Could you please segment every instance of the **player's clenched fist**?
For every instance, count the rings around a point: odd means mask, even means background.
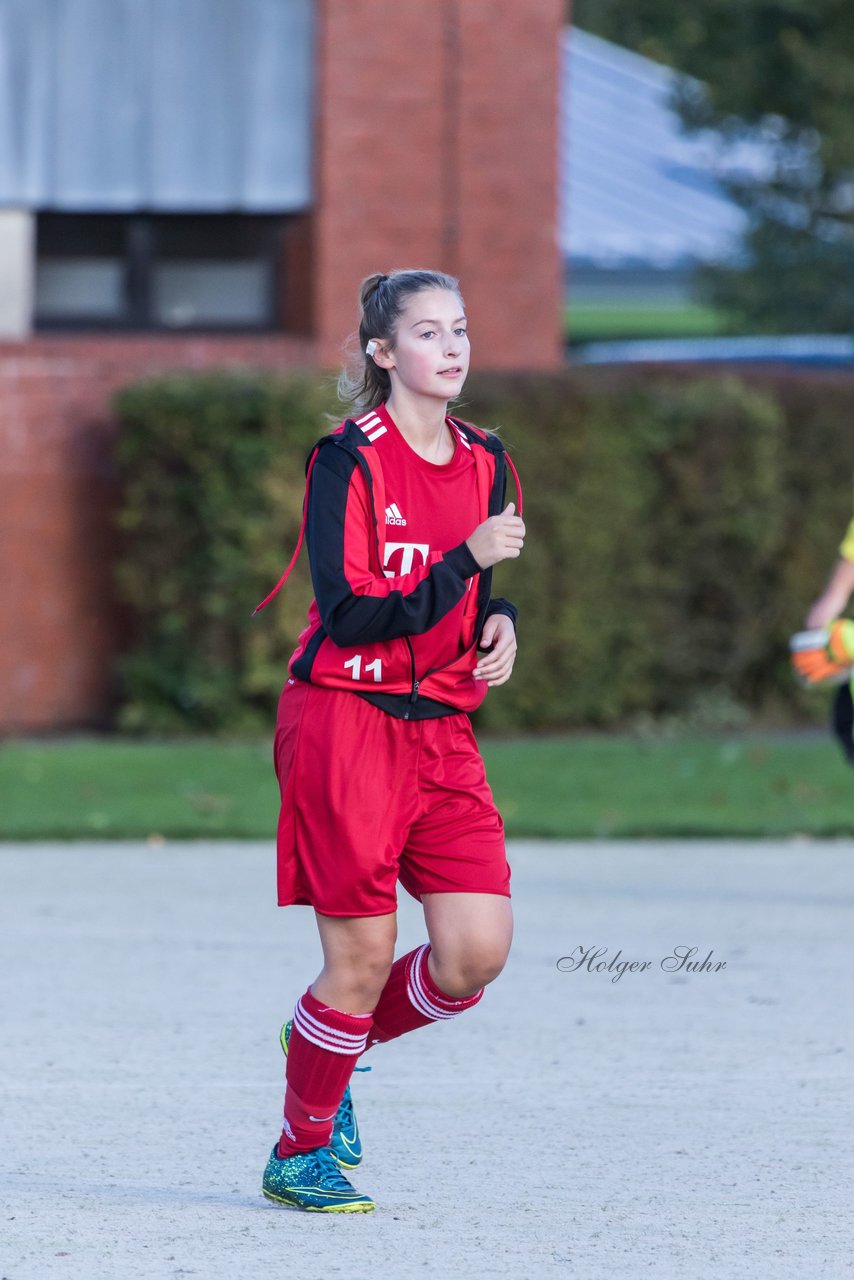
[[[467,545],[478,564],[484,570],[506,559],[519,557],[524,544],[525,526],[522,517],[515,515],[515,506],[511,501],[501,514],[491,517],[477,527],[466,541]]]

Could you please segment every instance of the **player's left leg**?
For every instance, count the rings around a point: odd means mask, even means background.
[[[396,961],[375,1009],[368,1045],[392,1039],[414,1028],[458,1015],[479,1001],[485,988],[502,970],[512,941],[512,913],[510,903],[510,871],[506,856],[503,824],[496,808],[468,717],[461,714],[422,722],[418,781],[422,812],[410,829],[400,863],[399,883],[423,904],[430,941]]]
[[[495,893],[435,892],[422,894],[429,941],[396,961],[374,1011],[374,1020],[368,1036],[368,1046],[387,1041],[432,1022],[447,1020],[469,1009],[481,999],[485,986],[496,978],[504,966],[512,941],[512,911],[509,897]]]
[[[504,968],[512,943],[513,925],[511,901],[509,897],[488,893],[426,893],[421,896],[431,948],[427,964],[429,975],[443,993],[458,1000],[472,996],[494,980]]]

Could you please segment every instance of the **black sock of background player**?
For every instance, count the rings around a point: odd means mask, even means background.
[[[832,731],[840,743],[848,763],[854,765],[854,705],[850,682],[839,687],[833,704],[832,715]]]

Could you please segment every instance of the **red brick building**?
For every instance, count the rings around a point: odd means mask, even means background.
[[[99,723],[108,709],[116,638],[112,575],[114,488],[110,402],[113,391],[138,376],[175,368],[244,365],[284,368],[334,366],[354,322],[357,281],[371,270],[433,265],[461,276],[469,313],[476,321],[475,363],[481,368],[551,368],[560,364],[562,280],[556,236],[559,39],[564,7],[560,0],[444,0],[432,5],[336,0],[292,0],[311,28],[301,56],[308,66],[308,180],[303,194],[267,190],[270,162],[261,157],[241,190],[261,192],[243,207],[230,190],[170,195],[168,172],[156,197],[133,190],[133,173],[108,208],[78,183],[51,186],[49,169],[40,169],[43,188],[0,174],[0,445],[0,728],[10,732]],[[219,318],[210,309],[211,287],[231,280],[235,313]],[[230,245],[249,244],[242,259],[224,261],[216,235]],[[113,237],[119,248],[92,267],[92,245],[104,247]],[[84,288],[92,315],[74,313],[78,287]],[[123,164],[121,112],[115,113],[116,154]],[[233,152],[243,162],[247,140],[237,132]],[[278,91],[275,68],[256,72]],[[221,49],[224,33],[208,33]],[[292,109],[280,94],[277,110]],[[0,104],[10,90],[0,82]]]

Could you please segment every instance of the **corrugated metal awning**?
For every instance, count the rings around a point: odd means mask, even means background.
[[[604,267],[642,264],[669,269],[688,263],[731,260],[738,254],[747,222],[745,212],[730,199],[720,179],[723,175],[768,173],[772,160],[770,148],[755,139],[732,144],[711,130],[687,135],[671,102],[678,75],[672,70],[576,28],[566,29],[563,39],[560,244],[567,258]]]
[[[305,208],[310,199],[311,146],[312,0],[0,0],[0,204],[55,210],[286,211]]]

